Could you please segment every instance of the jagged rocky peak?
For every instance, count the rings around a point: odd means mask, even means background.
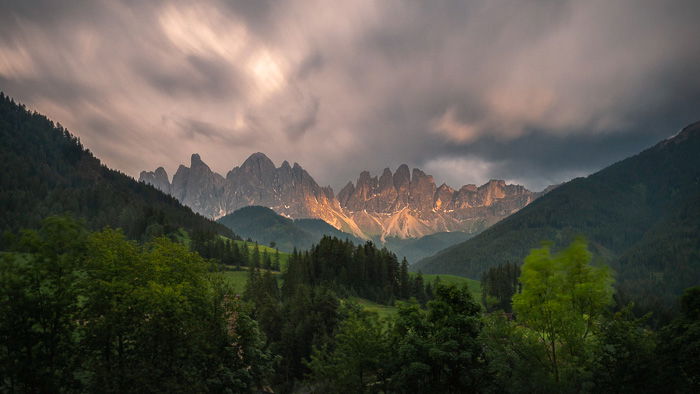
[[[480,187],[479,188],[479,192],[481,199],[481,204],[487,206],[492,205],[495,200],[504,198],[507,195],[504,189],[506,185],[504,180],[493,180],[493,179],[488,182]]]
[[[157,178],[162,179],[168,182],[169,182],[169,179],[166,170],[161,166],[162,167],[158,167],[155,171],[155,174]]]
[[[222,176],[212,171],[208,165],[203,162],[199,154],[195,153],[191,155],[190,168],[181,164],[173,177],[171,188],[171,194],[181,202],[191,208],[196,212],[209,217],[216,217],[220,216],[222,210],[220,196],[224,180]]]
[[[252,172],[258,174],[270,173],[275,171],[275,166],[271,159],[268,158],[265,154],[260,152],[256,152],[248,157],[241,166],[241,169]]]
[[[347,204],[348,199],[351,197],[355,190],[354,184],[350,181],[340,190],[340,191],[337,196],[338,199],[341,206],[346,206]]]
[[[296,161],[293,165],[292,170],[295,180],[301,183],[302,186],[314,192],[321,189],[316,182],[307,171],[302,168]]]
[[[191,155],[190,170],[197,174],[206,174],[206,176],[216,176],[220,177],[220,175],[213,172],[210,168],[201,158],[199,154],[195,153]]]
[[[398,193],[395,187],[394,182],[394,176],[389,168],[385,168],[382,174],[379,179],[378,184],[378,194],[381,195],[384,200],[391,200],[392,202],[398,197]],[[390,207],[382,207],[385,209]]]
[[[455,193],[455,190],[451,187],[445,183],[443,183],[437,188],[436,193],[436,198],[437,196],[441,197],[445,197],[442,199],[446,199],[449,195],[450,200]]]
[[[432,176],[426,174],[421,170],[417,168],[414,168],[412,174],[410,188],[410,194],[409,203],[413,209],[423,212],[431,210],[433,207],[433,201],[436,190],[436,186]]]
[[[478,189],[476,185],[474,184],[468,184],[466,185],[465,185],[460,188],[460,192],[471,193],[477,192]]]
[[[328,186],[321,187],[321,190],[328,200],[333,200],[335,199],[334,192],[331,186],[330,185],[326,185]]]
[[[392,171],[391,171],[389,167],[385,167],[383,171],[381,176],[380,179],[383,178],[393,179]]]
[[[435,209],[442,210],[453,209],[453,205],[452,203],[455,193],[454,189],[444,183],[437,188],[435,194],[435,198],[434,205]]]
[[[410,182],[410,171],[408,165],[402,163],[397,169],[394,175],[394,185],[397,190],[403,187],[408,185]]]
[[[268,207],[285,216],[295,218],[320,218],[337,228],[365,239],[373,237],[417,237],[440,231],[454,231],[477,232],[523,207],[539,195],[517,185],[507,185],[503,180],[492,180],[481,186],[467,184],[456,191],[445,183],[437,187],[433,178],[418,168],[411,169],[404,163],[394,171],[386,167],[378,177],[367,171],[362,171],[354,183],[349,181],[336,195],[330,186],[320,187],[311,175],[298,164],[285,161],[278,167],[264,154],[259,152],[251,155],[239,166],[228,172],[226,179],[211,171],[198,154],[192,154],[190,167],[180,166],[170,183],[164,169],[159,169],[154,172],[142,172],[141,179],[169,192],[184,204],[206,216],[217,218],[246,206],[259,205]]]
[[[142,171],[140,174],[139,179],[140,182],[144,182],[151,185],[165,193],[170,194],[171,190],[170,182],[167,173],[163,167],[159,167],[153,172]]]

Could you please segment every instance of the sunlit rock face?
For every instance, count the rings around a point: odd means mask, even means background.
[[[433,177],[416,168],[411,171],[404,163],[394,173],[387,167],[379,177],[363,171],[355,182],[349,182],[336,196],[331,187],[320,187],[310,174],[297,163],[290,165],[286,160],[278,167],[263,153],[254,153],[240,166],[229,171],[225,178],[209,169],[197,154],[193,154],[190,167],[180,166],[170,183],[164,169],[159,168],[154,172],[142,172],[139,179],[171,195],[200,214],[216,219],[243,207],[253,205],[266,206],[285,216],[293,218],[319,218],[339,229],[365,239],[377,239],[382,241],[387,237],[413,238],[446,231],[462,231],[470,234],[477,233],[528,204],[541,194],[532,192],[519,185],[509,185],[501,180],[492,180],[481,186],[466,185],[456,190],[445,184],[436,187]]]

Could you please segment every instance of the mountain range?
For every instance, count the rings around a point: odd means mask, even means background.
[[[510,262],[522,262],[524,257],[543,240],[553,241],[557,246],[564,246],[576,236],[583,235],[589,240],[597,259],[610,265],[615,272],[619,298],[637,300],[637,304],[650,304],[671,305],[684,288],[700,284],[700,169],[700,121],[686,127],[677,134],[636,155],[614,164],[594,174],[567,182],[516,213],[469,240],[450,247],[415,264],[413,268],[428,273],[452,274],[478,278],[487,268]]]
[[[285,160],[278,168],[264,153],[254,153],[239,166],[229,171],[225,177],[211,170],[196,153],[192,155],[189,167],[180,165],[171,181],[163,167],[141,173],[139,179],[174,197],[200,214],[216,219],[231,213],[243,207],[255,205],[267,207],[282,215],[293,219],[314,218],[321,219],[337,229],[361,239],[384,241],[389,238],[416,238],[440,232],[462,232],[472,236],[530,203],[542,194],[529,191],[524,186],[507,184],[501,180],[492,180],[481,186],[470,184],[456,190],[445,184],[436,187],[433,177],[416,168],[411,171],[404,163],[393,172],[387,167],[378,178],[363,170],[356,182],[350,182],[336,195],[330,186],[322,187],[298,164],[291,165]]]
[[[561,247],[580,235],[587,237],[598,262],[609,264],[616,276],[617,297],[659,310],[659,305],[670,305],[681,291],[700,282],[700,122],[684,128],[679,133],[634,156],[614,164],[594,174],[565,183],[543,195],[500,181],[491,181],[482,186],[466,185],[455,191],[444,184],[437,188],[431,176],[402,164],[394,173],[387,168],[379,178],[363,172],[355,183],[349,182],[336,196],[330,187],[320,187],[301,166],[285,162],[277,168],[268,157],[258,152],[224,176],[214,173],[195,153],[189,167],[180,166],[171,182],[163,168],[141,174],[140,183],[120,172],[108,168],[65,129],[0,93],[0,213],[0,231],[15,231],[21,228],[37,228],[45,216],[67,213],[83,219],[90,228],[117,227],[130,238],[144,240],[160,235],[179,237],[183,232],[236,237],[231,227],[251,236],[260,230],[261,217],[269,217],[270,229],[281,228],[291,242],[312,243],[323,233],[349,238],[340,230],[360,239],[379,239],[400,255],[426,256],[426,252],[460,242],[412,266],[426,273],[461,275],[478,279],[487,268],[510,262],[522,262],[525,255],[546,239]],[[254,208],[235,213],[237,209],[257,204],[272,209]],[[263,241],[280,241],[279,235]],[[218,224],[205,217],[222,219]],[[224,216],[232,212],[231,224]],[[0,243],[12,241],[3,237]]]

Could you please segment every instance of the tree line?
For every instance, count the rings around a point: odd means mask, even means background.
[[[194,232],[191,237],[190,242],[190,248],[205,258],[214,260],[220,264],[226,269],[242,270],[243,268],[256,266],[267,270],[280,271],[282,264],[281,256],[279,250],[274,247],[274,252],[270,251],[266,248],[261,248],[259,244],[251,240],[243,241],[240,237],[236,236],[232,238],[221,237],[215,234],[200,232]]]
[[[336,237],[325,236],[308,251],[292,253],[284,278],[285,287],[292,289],[301,284],[312,286],[326,286],[343,296],[357,296],[381,303],[391,305],[397,300],[406,300],[413,297],[423,304],[432,296],[432,284],[425,283],[421,274],[412,277],[409,273],[408,264],[405,258],[399,263],[395,254],[385,248],[378,248],[371,241],[357,245],[348,240],[342,240]]]
[[[45,220],[38,230],[23,230],[0,255],[0,392],[346,392],[350,393],[577,392],[698,392],[700,381],[697,358],[700,341],[700,288],[687,289],[680,302],[681,314],[669,324],[656,329],[648,324],[648,316],[635,316],[630,305],[616,309],[610,269],[594,263],[586,241],[580,238],[557,253],[547,244],[528,254],[514,283],[515,266],[493,271],[493,277],[503,277],[508,286],[484,286],[495,299],[485,311],[466,287],[434,283],[431,297],[421,304],[415,296],[401,297],[402,264],[369,244],[356,246],[328,237],[310,251],[293,253],[281,274],[261,268],[259,260],[251,260],[245,289],[230,289],[218,274],[219,264],[164,236],[144,242],[131,241],[119,230],[90,231],[74,220],[53,217]],[[396,300],[397,313],[381,317],[344,297],[350,293]],[[355,279],[351,272],[374,284],[374,289]],[[493,296],[509,297],[509,303]]]

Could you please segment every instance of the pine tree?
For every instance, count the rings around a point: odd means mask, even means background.
[[[401,263],[399,273],[399,292],[400,298],[407,299],[410,295],[410,277],[408,269],[408,263],[406,258],[404,257]]]
[[[280,254],[278,249],[276,249],[274,259],[272,263],[272,270],[276,271],[280,271]]]

